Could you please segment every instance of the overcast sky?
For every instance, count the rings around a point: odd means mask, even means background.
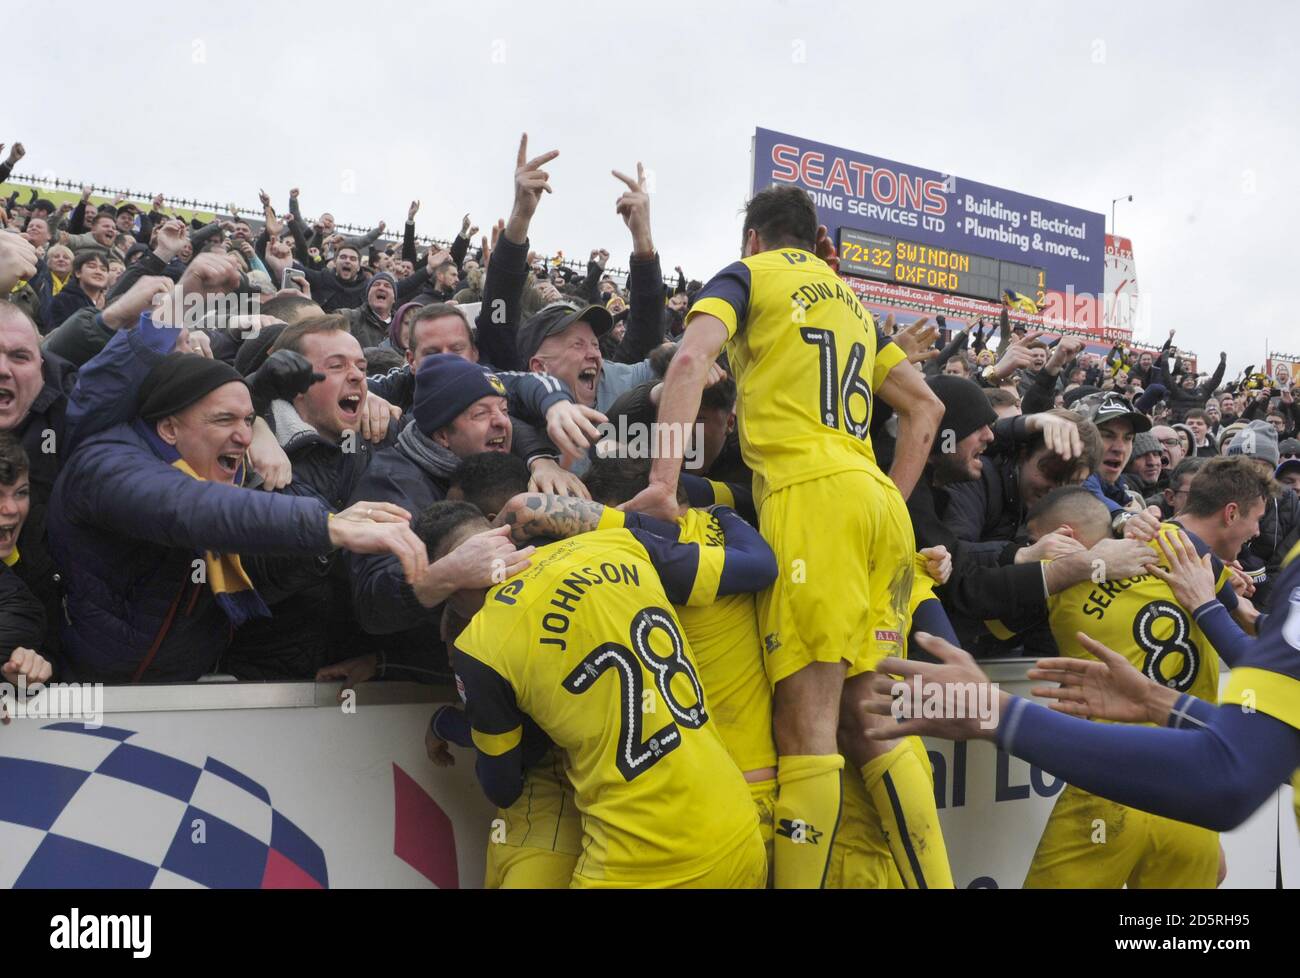
[[[531,237],[536,248],[576,256],[604,244],[623,265],[631,242],[612,206],[622,187],[608,173],[643,161],[652,174],[652,221],[663,263],[703,279],[738,255],[740,209],[749,191],[752,132],[761,126],[1108,214],[1112,197],[1134,194],[1117,208],[1117,232],[1133,239],[1140,284],[1158,337],[1171,328],[1208,363],[1224,348],[1232,371],[1263,359],[1264,347],[1300,354],[1281,290],[1295,282],[1299,84],[1295,63],[1300,15],[1291,3],[848,3],[764,0],[736,3],[385,3],[141,3],[45,3],[38,19],[59,34],[9,47],[9,92],[0,141],[23,140],[29,153],[18,170],[256,207],[260,186],[284,209],[289,186],[301,187],[305,215],[331,210],[340,222],[400,226],[411,198],[422,200],[417,229],[449,237],[467,209],[481,226],[508,213],[518,134],[530,132],[530,154],[560,149]]]

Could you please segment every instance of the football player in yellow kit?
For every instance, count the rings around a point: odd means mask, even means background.
[[[926,879],[926,862],[933,872],[934,856],[923,860],[911,845],[916,830],[907,825],[907,816],[890,807],[882,808],[876,805],[864,779],[846,778],[843,783],[844,801],[842,818],[831,852],[826,887],[834,889],[910,889],[951,884],[950,869],[947,879]],[[914,556],[914,579],[908,616],[913,628],[939,635],[957,644],[957,637],[933,589],[949,580],[953,560],[944,546],[923,549]],[[921,737],[903,737],[894,749],[908,750],[933,782],[932,766]],[[887,771],[891,759],[886,752],[868,766],[870,774]],[[903,840],[907,859],[897,860],[891,840]],[[936,824],[933,833],[942,837]]]
[[[749,785],[770,863],[775,795],[775,750],[771,728],[771,693],[764,675],[752,594],[739,592],[701,606],[674,605],[689,644],[698,661],[700,678],[722,741]],[[539,762],[528,767],[524,792],[514,805],[499,812],[487,858],[486,887],[567,888],[581,845],[580,817],[558,753],[553,747]],[[632,497],[647,484],[649,460],[597,458],[583,477],[595,501],[534,493],[520,493],[501,505],[497,523],[511,525],[513,540],[520,545],[534,538],[563,538],[598,529],[601,524],[639,526],[672,539],[707,547],[724,548],[726,542],[716,514],[686,506],[673,526],[606,508]],[[456,740],[455,718],[442,709],[434,718],[433,737]],[[725,484],[717,483],[709,491],[714,495],[726,494],[731,497]],[[430,749],[435,758],[441,748]]]
[[[1064,887],[1141,888],[1214,887],[1219,880],[1220,850],[1216,833],[1114,803],[1071,785],[1062,792],[1046,825],[1025,882],[1027,888]],[[1213,704],[1218,699],[1219,659],[1214,645],[1199,626],[1192,607],[1185,606],[1165,581],[1166,571],[1157,567],[1153,573],[1117,582],[1079,584],[1048,598],[1048,621],[1062,655],[1085,658],[1090,655],[1076,637],[1084,629],[1104,645],[1125,650],[1132,663],[1155,681]],[[1198,555],[1207,555],[1214,564],[1220,603],[1235,610],[1239,603],[1221,558],[1233,559],[1244,542],[1255,534],[1272,482],[1246,459],[1218,459],[1190,495],[1182,519],[1206,534],[1189,534]],[[1110,517],[1103,502],[1085,488],[1067,487],[1050,492],[1031,512],[1027,523],[1034,539],[1055,531],[1072,537],[1086,547],[1110,534]],[[1150,546],[1163,556],[1171,536],[1181,532],[1176,524],[1163,524]]]
[[[771,729],[771,694],[763,669],[752,594],[735,594],[701,606],[675,606],[698,662],[700,678],[724,743],[748,783],[770,858],[773,839],[775,752]],[[553,762],[553,752],[528,770],[526,790],[514,807],[500,813],[506,837],[495,840],[488,853],[488,886],[566,887],[576,858],[579,819],[566,778]],[[512,525],[514,542],[588,532],[625,516],[604,509],[632,497],[646,485],[649,465],[643,460],[597,458],[583,478],[594,500],[521,493],[502,507],[501,521]],[[855,779],[845,783],[844,815],[832,855],[827,884],[830,888],[917,888],[917,869],[910,861],[899,870],[887,838],[899,830],[895,812],[878,812],[863,784]],[[916,586],[912,594],[912,617],[927,630],[945,635],[953,634],[932,588],[948,579],[952,558],[942,546],[915,555]],[[725,544],[715,515],[684,506],[676,525],[680,540],[718,548]],[[919,738],[906,738],[905,745],[929,773],[929,759]],[[663,524],[628,514],[626,524],[662,532]],[[692,497],[703,491],[690,476]]]
[[[878,715],[910,717],[872,736],[905,734],[994,741],[998,747],[1088,791],[1156,815],[1222,832],[1239,827],[1288,780],[1296,790],[1296,817],[1300,821],[1300,573],[1300,544],[1287,555],[1268,610],[1243,632],[1216,596],[1216,576],[1205,557],[1198,562],[1191,539],[1165,536],[1160,545],[1170,570],[1157,573],[1171,586],[1232,669],[1220,707],[1178,691],[1139,671],[1126,656],[1079,632],[1076,639],[1096,660],[1067,658],[1040,659],[1029,678],[1060,683],[1058,687],[1035,687],[1033,693],[1055,699],[1052,710],[996,689],[967,652],[935,636],[918,635],[919,642],[938,662],[888,660],[880,664],[886,675],[874,679],[870,709]],[[924,713],[923,701],[935,687],[964,689],[977,697],[991,693],[999,704],[995,719],[966,715],[935,717]],[[1227,506],[1219,514],[1196,517],[1196,522],[1229,525]],[[1092,722],[1084,717],[1117,721],[1109,724]]]
[[[738,593],[695,607],[679,605],[676,609],[699,666],[700,676],[721,738],[749,787],[769,856],[772,850],[776,791],[776,752],[772,731],[771,691],[765,675],[753,593]],[[634,497],[648,482],[649,460],[597,458],[583,477],[594,503],[616,506]],[[713,548],[726,545],[717,517],[704,509],[688,507],[682,498],[678,516],[672,525],[680,541]],[[617,514],[636,526],[641,520],[637,513]]]
[[[840,706],[843,702],[847,753],[882,808],[922,812],[926,825],[935,809],[932,784],[911,751],[892,750],[893,765],[884,779],[864,769],[882,754],[867,738],[866,678],[880,657],[902,653],[915,544],[904,500],[924,468],[943,407],[899,348],[883,337],[854,295],[816,251],[824,238],[810,198],[801,189],[786,186],[758,192],[746,208],[742,258],[719,273],[697,295],[683,340],[665,376],[658,417],[661,437],[649,487],[625,506],[667,520],[674,515],[684,436],[697,416],[704,381],[724,346],[738,385],[742,455],[752,471],[761,531],[777,555],[779,580],[758,599],[758,611],[767,675],[773,687],[775,734],[778,752],[775,883],[782,888],[823,886],[841,804]],[[874,397],[882,397],[899,415],[898,449],[888,478],[877,466],[868,435]],[[893,838],[900,862],[907,860],[900,838]],[[942,852],[941,841],[913,849]]]
[[[479,778],[489,798],[505,809],[516,803],[538,744],[530,732],[544,730],[562,754],[582,819],[583,843],[571,886],[658,886],[762,887],[767,880],[767,860],[748,788],[718,735],[699,678],[698,666],[670,604],[698,604],[767,585],[774,574],[773,556],[756,532],[729,510],[716,513],[726,547],[669,542],[664,535],[620,527],[626,517],[611,511],[605,528],[539,548],[529,570],[487,591],[459,591],[448,600],[470,623],[457,638],[451,657],[463,688]],[[415,530],[436,554],[488,525],[470,504],[439,503],[420,516]]]

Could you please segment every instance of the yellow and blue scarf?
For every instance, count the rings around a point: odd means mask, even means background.
[[[271,613],[242,566],[239,556],[206,551],[201,554],[205,562],[206,578],[218,605],[236,629],[255,617],[271,617]],[[144,438],[152,451],[159,459],[199,481],[204,481],[180,455],[176,448],[160,438],[153,426],[137,418],[133,426]],[[235,476],[235,485],[242,486],[245,475],[245,468],[242,462]]]

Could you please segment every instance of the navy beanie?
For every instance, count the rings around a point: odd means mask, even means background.
[[[397,290],[397,282],[393,275],[385,271],[381,271],[373,275],[367,284],[367,295],[370,288],[378,281],[387,281],[392,289],[395,297]]]
[[[420,431],[428,436],[445,427],[474,402],[486,396],[507,396],[506,388],[497,376],[474,363],[454,354],[434,354],[423,359],[416,373],[412,412]]]

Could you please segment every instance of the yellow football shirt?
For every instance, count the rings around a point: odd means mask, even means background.
[[[1219,656],[1192,616],[1193,609],[1184,609],[1177,603],[1169,586],[1151,574],[1133,578],[1097,583],[1087,580],[1048,597],[1048,611],[1051,630],[1062,655],[1079,658],[1092,658],[1075,638],[1078,631],[1125,655],[1133,665],[1154,681],[1211,702],[1218,702]],[[1160,533],[1164,537],[1180,529],[1172,524],[1163,524]],[[1229,575],[1222,567],[1216,587],[1222,588]],[[1204,552],[1204,544],[1194,540],[1199,552]],[[1154,540],[1149,544],[1159,555],[1160,551]]]
[[[878,468],[869,437],[874,392],[894,366],[906,359],[901,349],[878,333],[871,316],[831,268],[809,251],[791,248],[764,252],[731,264],[702,288],[686,319],[705,312],[722,320],[728,332],[727,357],[737,382],[739,427],[743,459],[755,474],[755,495],[760,504],[768,493],[796,483],[851,469]]]
[[[674,544],[639,530],[603,529],[539,548],[528,570],[489,591],[484,606],[457,640],[453,660],[465,686],[474,745],[490,757],[515,749],[522,735],[522,714],[531,717],[565,755],[584,829],[583,850],[574,872],[591,879],[648,885],[708,868],[743,843],[756,831],[757,817],[745,782],[719,736],[704,695],[697,663],[672,605],[713,601],[725,563],[722,549]]]
[[[776,754],[772,731],[772,695],[763,664],[754,595],[742,593],[719,598],[709,605],[675,607],[699,666],[700,678],[709,701],[711,713],[725,746],[742,772],[762,769],[776,765]],[[721,550],[726,540],[717,518],[706,511],[692,508],[678,522],[682,541]]]

